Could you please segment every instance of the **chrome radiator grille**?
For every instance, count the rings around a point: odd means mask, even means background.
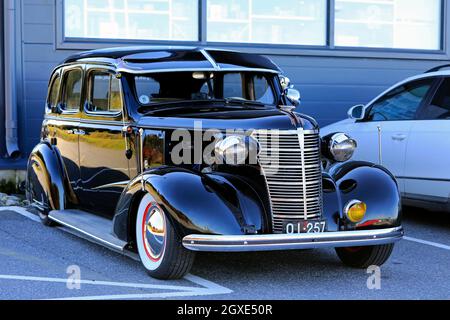
[[[267,183],[271,204],[273,228],[273,233],[282,233],[284,221],[307,220],[321,217],[322,209],[322,174],[320,158],[320,138],[317,132],[308,132],[301,130],[295,131],[279,131],[275,130],[265,131],[260,130],[253,133],[254,138],[258,140],[261,146],[261,150],[258,159]]]

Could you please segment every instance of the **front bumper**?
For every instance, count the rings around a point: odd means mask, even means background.
[[[286,250],[303,249],[310,249],[328,247],[348,247],[371,246],[387,244],[397,242],[403,238],[404,232],[402,227],[385,229],[356,231],[327,232],[323,233],[290,235],[284,234],[242,235],[235,236],[219,235],[189,235],[183,238],[183,246],[189,250],[196,251],[221,252],[237,252],[260,251]]]

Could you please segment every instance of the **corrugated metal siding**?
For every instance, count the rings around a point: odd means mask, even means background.
[[[422,72],[438,63],[431,61],[425,61],[378,59],[348,58],[277,55],[270,57],[282,68],[302,94],[302,104],[298,110],[313,116],[323,125],[337,121],[346,117],[347,109],[353,105],[367,102],[373,97],[392,84],[406,77]],[[55,0],[23,0],[22,5],[22,47],[23,63],[23,100],[21,113],[24,117],[20,131],[21,146],[27,153],[38,143],[48,79],[53,68],[63,59],[74,52],[69,50],[55,50],[56,37],[55,30],[56,26],[55,5]]]
[[[0,137],[5,137],[5,128],[4,121],[5,123],[4,112],[4,73],[3,64],[4,58],[3,54],[4,46],[3,32],[0,31]],[[5,143],[4,139],[0,139],[0,162],[2,157],[6,152],[4,144]],[[3,11],[3,7],[4,6],[0,5],[0,26],[2,26],[0,30],[3,30],[3,18],[4,16]]]

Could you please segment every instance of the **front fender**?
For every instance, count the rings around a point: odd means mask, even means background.
[[[324,174],[325,178],[333,182],[335,190],[334,192],[328,192],[328,197],[334,197],[335,202],[338,206],[341,224],[340,225],[344,230],[355,229],[371,229],[393,227],[397,227],[401,225],[401,199],[397,183],[394,176],[385,168],[381,166],[366,162],[358,162],[354,161],[334,165]],[[355,199],[367,203],[367,212],[364,220],[356,225],[351,223],[345,219],[343,211],[344,206],[350,201]],[[332,214],[336,215],[338,210],[329,208],[328,211],[332,210]]]
[[[163,206],[181,236],[192,234],[239,235],[254,233],[261,233],[267,226],[266,214],[263,205],[256,192],[243,181],[225,175],[205,174],[174,167],[163,167],[148,171],[131,181],[122,194],[117,207],[113,225],[115,235],[125,241],[130,241],[133,230],[135,215],[136,203],[145,192],[151,194],[158,203]]]
[[[66,206],[66,191],[64,176],[64,171],[58,150],[45,141],[37,145],[30,154],[27,167],[27,181],[26,188],[28,200],[33,204],[39,203],[43,208],[45,210],[64,210]]]

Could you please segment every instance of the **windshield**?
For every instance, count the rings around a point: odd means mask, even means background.
[[[247,103],[252,102],[267,105],[276,105],[276,96],[274,93],[271,80],[273,76],[262,73],[246,72],[233,72],[229,73],[219,72],[170,72],[135,76],[134,79],[137,98],[139,102],[142,106],[149,106],[180,101],[212,101],[223,100],[235,103]]]

